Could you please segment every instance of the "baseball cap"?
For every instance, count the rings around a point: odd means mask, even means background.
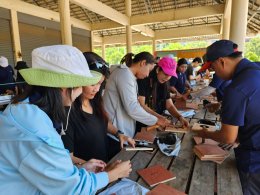
[[[164,57],[158,62],[158,66],[161,67],[164,73],[170,76],[173,76],[177,78],[176,69],[177,65],[176,61],[172,58],[168,57]]]
[[[200,72],[202,72],[210,68],[211,64],[216,60],[221,57],[225,57],[229,56],[234,53],[243,53],[237,50],[238,46],[237,44],[229,40],[221,40],[214,42],[214,43],[207,47],[206,56],[205,55],[206,61],[202,67],[199,71]]]

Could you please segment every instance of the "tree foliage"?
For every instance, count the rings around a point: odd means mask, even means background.
[[[209,45],[215,41],[216,40],[212,40],[208,41],[198,41],[186,42],[164,43],[160,43],[156,45],[156,49],[157,51],[170,50],[177,50],[190,49],[201,48],[205,48]],[[250,39],[246,44],[245,57],[252,61],[260,61],[260,36]],[[108,63],[112,65],[115,64],[119,64],[121,59],[126,53],[126,48],[125,46],[121,46],[119,47],[107,47],[106,49],[106,53],[105,58]],[[152,53],[152,45],[150,44],[144,44],[142,45],[133,45],[132,49],[132,53],[136,54],[145,51]],[[101,56],[101,48],[95,48],[94,52],[95,52]]]
[[[245,56],[247,58],[252,61],[260,61],[260,36],[259,36],[252,38],[246,43]]]

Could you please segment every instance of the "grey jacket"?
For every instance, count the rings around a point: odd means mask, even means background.
[[[105,92],[103,97],[104,101],[104,107],[108,114],[110,119],[115,126],[125,133],[129,137],[133,138],[135,131],[135,125],[136,121],[140,122],[147,125],[154,125],[158,119],[154,116],[146,112],[139,103],[138,98],[138,88],[136,78],[131,71],[126,65],[120,65],[113,71],[108,80],[106,86]]]

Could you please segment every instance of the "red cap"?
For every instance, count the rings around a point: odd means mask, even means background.
[[[207,62],[206,61],[202,67],[198,72],[200,72],[200,73],[205,71],[210,68],[210,67],[212,63],[213,62],[208,61]]]

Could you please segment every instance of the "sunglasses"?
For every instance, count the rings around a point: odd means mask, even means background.
[[[102,73],[103,75],[107,77],[110,73],[109,69],[109,65],[107,63],[99,61],[96,61],[90,64],[89,65],[89,69],[92,70],[97,70],[97,71]]]

